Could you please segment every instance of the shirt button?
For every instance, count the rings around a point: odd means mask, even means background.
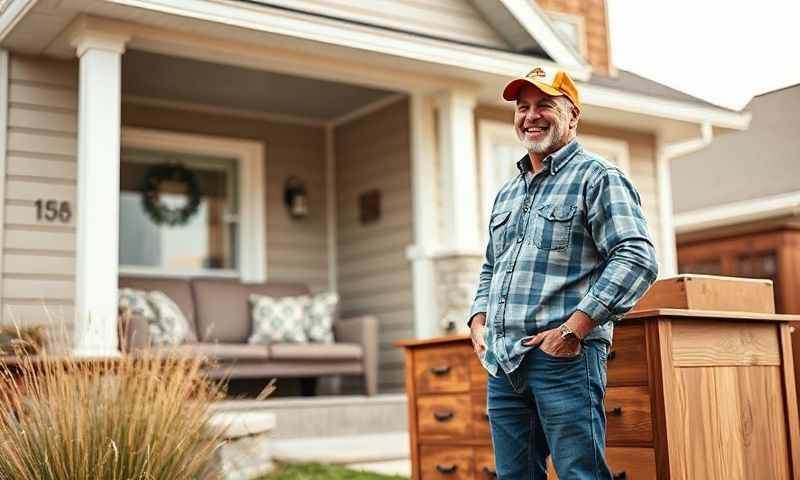
[[[504,303],[506,299],[505,295],[504,297],[503,295],[500,299],[500,303]]]
[[[518,237],[517,243],[521,243],[523,240],[523,239],[521,236],[519,239]]]
[[[506,270],[506,273],[512,273],[513,270],[510,268]]]

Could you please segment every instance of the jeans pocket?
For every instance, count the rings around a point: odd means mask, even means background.
[[[580,349],[575,355],[567,356],[558,356],[552,355],[543,350],[540,345],[537,349],[541,354],[545,358],[551,361],[561,363],[567,363],[575,361],[580,359],[584,356],[586,348],[582,343]]]

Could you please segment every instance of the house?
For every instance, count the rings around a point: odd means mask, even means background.
[[[62,341],[80,355],[102,355],[116,352],[117,278],[122,274],[229,276],[247,282],[298,280],[314,289],[339,291],[344,315],[371,313],[380,319],[380,389],[401,390],[403,357],[393,344],[398,339],[438,335],[451,325],[461,329],[471,299],[486,237],[486,214],[495,191],[522,153],[511,128],[512,107],[499,97],[506,81],[538,65],[564,68],[578,82],[583,104],[580,141],[625,169],[637,186],[656,243],[663,276],[676,272],[670,165],[672,157],[705,145],[706,139],[748,127],[749,114],[725,110],[612,66],[604,0],[372,0],[368,2],[326,0],[13,0],[0,3],[0,191],[5,207],[0,213],[3,322],[37,323],[60,317],[67,327]],[[153,164],[185,164],[203,187],[194,212],[174,228],[152,223],[141,201]],[[162,201],[181,209],[185,200],[166,191]]]

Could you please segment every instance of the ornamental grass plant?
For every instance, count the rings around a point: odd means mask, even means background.
[[[221,388],[207,380],[201,372],[201,359],[145,351],[135,356],[92,360],[72,357],[19,356],[19,366],[0,366],[0,480],[163,480],[218,479],[214,463],[215,450],[221,443],[221,431],[210,426],[209,404],[222,396]]]

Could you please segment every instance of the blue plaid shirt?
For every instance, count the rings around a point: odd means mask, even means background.
[[[532,347],[523,345],[524,341],[541,331],[554,328],[564,322],[578,309],[584,312],[599,324],[585,338],[611,342],[614,322],[620,320],[634,305],[656,279],[658,270],[655,249],[640,207],[640,198],[635,188],[619,169],[583,149],[575,139],[543,160],[544,170],[531,176],[531,163],[527,156],[517,163],[520,173],[505,184],[496,196],[489,223],[489,240],[476,294],[469,318],[480,312],[486,313],[486,352],[481,361],[490,374],[496,376],[499,368],[509,373],[519,366],[524,356]]]

